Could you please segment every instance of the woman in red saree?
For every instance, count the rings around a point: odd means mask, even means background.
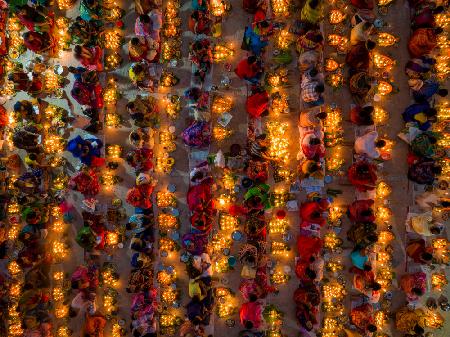
[[[373,210],[374,200],[370,199],[365,200],[357,200],[352,203],[348,208],[348,212],[347,213],[350,220],[354,222],[375,222],[375,216]]]
[[[312,255],[313,256],[319,254],[322,248],[323,243],[321,238],[314,236],[310,236],[300,235],[297,240],[297,244],[298,250],[299,255],[302,260],[309,261]]]
[[[103,67],[102,60],[103,53],[101,47],[97,46],[91,48],[86,46],[76,45],[74,48],[74,55],[77,60],[81,62],[82,65],[90,70],[102,71]]]
[[[49,34],[45,32],[41,33],[29,31],[23,34],[23,38],[25,47],[30,50],[36,53],[42,53],[48,50],[52,47],[51,40],[51,38]]]
[[[189,19],[189,30],[195,34],[202,34],[209,35],[211,30],[211,21],[204,12],[200,11],[194,11],[191,15]]]
[[[411,56],[416,58],[430,53],[437,45],[437,34],[442,33],[442,28],[435,28],[437,29],[429,28],[419,28],[414,31],[408,43],[408,49]]]
[[[312,224],[316,224],[321,226],[321,227],[325,225],[327,221],[323,213],[326,211],[329,205],[327,200],[325,199],[319,201],[310,201],[302,203],[300,207],[300,217],[302,221],[301,223],[301,227],[306,227]]]
[[[255,56],[250,56],[241,60],[238,64],[235,70],[236,75],[241,79],[247,80],[252,83],[257,83],[262,74],[262,68],[260,64]]]
[[[260,117],[268,111],[269,107],[269,95],[267,91],[265,90],[258,90],[248,97],[246,103],[246,108],[247,112],[250,116],[254,118],[258,118]]]
[[[348,171],[348,178],[351,184],[356,187],[357,191],[364,192],[374,190],[376,186],[377,176],[377,170],[376,166],[365,161],[358,161],[351,166]]]
[[[240,321],[243,326],[248,326],[247,322],[251,322],[253,328],[258,329],[262,324],[262,304],[257,301],[257,297],[254,293],[249,296],[249,302],[244,303],[241,307],[239,311]]]

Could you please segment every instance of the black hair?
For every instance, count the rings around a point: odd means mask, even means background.
[[[321,143],[320,139],[318,138],[314,138],[316,137],[312,138],[311,138],[309,142],[310,145],[317,145]]]
[[[141,14],[139,17],[140,22],[146,23],[150,23],[151,21],[150,17],[149,16],[145,14]]]
[[[384,147],[385,145],[386,147],[386,141],[382,139],[378,140],[375,143],[375,147],[380,148]]]
[[[448,90],[446,89],[439,89],[438,91],[438,95],[442,97],[446,97],[448,94]]]
[[[373,209],[371,208],[367,208],[369,209],[366,209],[362,211],[361,210],[361,215],[366,217],[369,216],[373,215]]]
[[[375,234],[370,234],[367,236],[367,240],[371,243],[375,243],[378,239],[378,236]]]
[[[438,175],[442,173],[442,168],[439,166],[433,166],[432,168],[432,172],[436,175]]]
[[[254,325],[253,322],[249,321],[251,320],[246,320],[244,323],[245,328],[248,330],[249,330],[253,329]]]
[[[252,302],[256,302],[258,299],[257,295],[253,293],[252,292],[249,296],[249,301]]]
[[[364,271],[368,271],[367,272],[372,270],[372,266],[369,264],[365,264],[364,267]]]
[[[315,68],[313,68],[309,71],[309,75],[312,77],[313,77],[317,76],[318,72],[319,71]]]
[[[434,226],[430,228],[430,232],[435,235],[440,234],[441,232],[441,231],[440,227],[438,227]]]
[[[434,28],[434,33],[437,34],[441,34],[443,32],[443,28],[441,27],[436,27],[438,28]]]
[[[411,289],[412,293],[413,293],[419,296],[422,296],[424,292],[423,291],[422,289],[415,287],[414,287]]]
[[[266,28],[270,26],[268,21],[266,20],[264,20],[260,22],[260,26],[264,28]]]
[[[414,328],[414,332],[417,334],[419,334],[419,335],[424,333],[424,329],[418,324],[416,324]]]
[[[132,45],[139,45],[140,43],[140,42],[139,38],[135,37],[133,37],[130,42],[131,42]]]
[[[325,89],[323,84],[318,84],[317,86],[316,84],[315,91],[318,93],[323,93]]]
[[[309,3],[310,8],[314,9],[318,7],[317,6],[319,5],[319,0],[311,0]]]
[[[368,40],[366,44],[366,48],[369,50],[373,50],[376,46],[376,43],[374,41],[370,40]]]
[[[317,276],[316,272],[308,267],[307,267],[305,271],[306,276],[310,279],[313,280],[317,277]]]
[[[426,261],[431,261],[433,257],[434,256],[430,253],[426,252],[424,252],[421,256],[422,259]]]
[[[381,289],[381,285],[379,283],[375,282],[372,286],[372,289],[376,291],[380,290]]]
[[[438,115],[437,114],[437,110],[433,108],[429,108],[425,110],[425,112],[426,116],[430,117]]]
[[[257,61],[257,57],[253,55],[249,56],[247,59],[248,63],[252,64],[256,62]]]
[[[369,115],[373,113],[374,109],[374,107],[370,105],[368,106],[366,106],[361,109],[360,114],[363,115]]]
[[[81,54],[82,48],[80,45],[76,45],[74,48],[74,53],[77,54]]]
[[[133,70],[137,73],[142,72],[144,69],[142,65],[140,64],[136,64],[133,66]]]
[[[368,325],[367,326],[367,330],[370,332],[375,332],[377,331],[377,327],[375,325],[371,324],[370,324]]]
[[[317,118],[321,119],[322,120],[326,118],[327,117],[327,113],[323,111],[322,111],[317,114]]]

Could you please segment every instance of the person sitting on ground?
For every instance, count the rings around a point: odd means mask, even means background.
[[[319,201],[306,201],[301,204],[300,209],[301,227],[306,227],[312,224],[316,224],[322,227],[328,222],[324,213],[329,208],[329,203],[326,199],[322,199]]]
[[[405,292],[408,302],[415,302],[422,296],[423,296],[426,290],[427,282],[427,275],[423,272],[412,273],[403,275],[400,280],[400,288]]]
[[[408,48],[409,52],[412,57],[419,57],[425,55],[430,54],[437,45],[437,35],[442,33],[443,29],[440,27],[436,28],[420,28],[415,30],[409,40],[408,44]]]
[[[159,49],[158,43],[149,37],[145,38],[141,36],[142,37],[133,37],[130,41],[128,45],[129,56],[131,60],[137,62],[141,61],[145,61],[152,62],[158,54],[157,50]]]
[[[305,110],[300,113],[298,123],[298,127],[307,128],[320,128],[322,125],[322,121],[327,117],[327,113],[316,108],[314,109],[315,108],[311,109]]]
[[[365,200],[356,200],[348,207],[347,214],[349,218],[352,222],[364,222],[362,223],[370,222],[374,222],[376,218],[373,210],[374,200],[370,199]]]
[[[306,52],[311,51],[321,51],[323,47],[323,36],[320,30],[318,29],[312,29],[310,30],[309,30],[298,38],[296,45],[297,52],[301,55]]]
[[[348,171],[348,178],[351,184],[355,186],[358,191],[363,192],[370,191],[374,190],[376,186],[377,176],[377,167],[373,164],[369,163],[365,161],[358,161],[351,165]]]
[[[369,69],[370,61],[370,51],[376,47],[376,43],[370,40],[365,41],[367,42],[359,42],[356,44],[351,46],[349,52],[347,53],[345,61],[348,66],[352,69],[360,71],[366,71]]]
[[[443,12],[444,8],[441,6],[435,7],[435,3],[426,3],[421,6],[414,8],[414,14],[412,20],[412,25],[413,29],[424,28],[435,28],[436,26],[435,15]]]
[[[407,107],[402,114],[403,120],[408,123],[413,123],[417,124],[420,130],[424,131],[428,130],[431,126],[432,122],[436,121],[436,117],[437,113],[436,109],[430,107],[430,105],[427,101],[423,103],[415,103]]]
[[[359,71],[350,77],[349,84],[349,89],[355,102],[359,104],[362,104],[366,102],[367,93],[368,94],[372,87],[373,77],[369,75],[366,71]]]
[[[375,282],[367,282],[367,280],[359,273],[358,273],[354,275],[353,280],[353,285],[355,289],[356,289],[366,296],[371,304],[374,304],[379,302],[381,294],[381,286],[379,283]]]
[[[436,154],[437,140],[438,134],[434,132],[430,131],[426,131],[416,136],[410,143],[410,148],[412,153],[419,157],[426,158],[433,158]]]
[[[351,323],[357,327],[361,332],[366,333],[373,333],[378,329],[374,324],[374,312],[373,305],[369,303],[365,303],[353,308],[350,313],[350,317]]]
[[[434,79],[428,79],[424,81],[416,79],[412,79],[408,81],[410,87],[412,91],[414,100],[418,103],[422,103],[430,100],[436,94],[442,97],[446,97],[448,93],[448,90],[444,88],[441,88],[439,82]]]
[[[269,96],[268,92],[264,89],[259,87],[253,89],[251,95],[247,98],[246,103],[246,108],[247,112],[250,116],[254,118],[258,118],[264,116],[268,114],[269,104]]]
[[[313,160],[304,160],[299,166],[299,175],[301,179],[306,178],[323,179],[324,175],[324,170],[320,162]]]
[[[321,19],[323,14],[323,8],[321,0],[307,0],[303,6],[303,7],[300,14],[300,19],[302,22],[306,22],[316,27],[318,23]]]
[[[314,50],[309,50],[311,51],[306,51],[301,54],[298,58],[298,67],[301,72],[305,72],[311,69],[316,67],[319,59],[319,54],[318,52]]]
[[[246,26],[243,39],[243,48],[252,52],[255,56],[259,56],[263,52],[264,48],[268,45],[268,43],[263,36],[258,34],[251,26]],[[258,24],[261,28],[268,27],[269,25],[266,20]]]
[[[201,11],[195,11],[190,15],[189,20],[189,30],[195,34],[200,35],[198,34],[202,34],[209,35],[211,31],[211,21],[205,13]]]
[[[433,257],[432,252],[433,252],[433,248],[431,246],[427,247],[424,239],[416,239],[418,240],[414,240],[410,241],[406,247],[406,253],[408,257],[412,259],[414,263],[425,264],[430,264],[432,261]]]
[[[149,37],[151,36],[153,29],[153,23],[151,19],[148,15],[144,14],[137,16],[137,18],[135,24],[135,35],[139,37],[145,37],[143,38]]]
[[[437,165],[435,161],[431,159],[422,158],[416,162],[411,165],[408,170],[408,178],[417,184],[432,185],[436,177],[441,174],[442,168],[438,165]]]
[[[368,247],[377,242],[378,238],[376,233],[377,227],[374,223],[369,222],[367,223],[357,223],[353,224],[347,232],[347,239],[355,245],[355,247],[359,249]]]
[[[386,144],[385,140],[379,139],[377,141],[378,135],[378,131],[370,131],[365,134],[356,138],[354,148],[356,154],[363,155],[371,159],[375,159],[380,157],[380,149],[384,147]]]
[[[301,96],[303,101],[307,106],[312,107],[322,105],[324,101],[322,94],[324,93],[325,89],[323,84],[317,81],[306,81],[302,82],[301,89]]]
[[[405,72],[410,78],[414,78],[419,79],[426,75],[426,74],[432,70],[436,62],[436,60],[428,55],[424,55],[417,58],[414,58],[408,61],[405,67]]]
[[[241,60],[238,64],[235,70],[236,75],[241,79],[243,79],[249,82],[254,84],[258,83],[263,73],[263,69],[261,63],[256,56],[250,56],[245,59]]]
[[[89,70],[93,70],[102,71],[103,67],[102,59],[103,53],[99,46],[91,47],[84,46],[80,45],[76,45],[74,48],[74,57],[85,67]]]
[[[351,252],[350,257],[352,264],[352,266],[358,269],[359,270],[371,270],[368,255],[367,257],[367,252],[365,248],[361,249],[356,249]]]
[[[352,28],[350,36],[350,43],[353,47],[361,43],[365,44],[368,40],[370,35],[372,32],[373,28],[373,24],[369,22],[365,21],[364,21],[357,24]]]
[[[363,107],[359,106],[360,105],[356,105],[350,109],[350,121],[354,124],[358,126],[369,126],[374,124],[373,116],[374,108],[372,105],[367,105]]]
[[[306,131],[303,135],[301,142],[301,149],[304,155],[307,159],[311,159],[318,160],[325,156],[325,147],[323,143],[323,139],[324,135],[322,131]]]
[[[262,304],[258,300],[257,296],[254,294],[249,295],[249,302],[244,303],[241,307],[239,311],[240,321],[243,326],[247,329],[252,328],[259,329],[262,324]]]

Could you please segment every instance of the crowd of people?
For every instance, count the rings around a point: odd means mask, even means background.
[[[125,161],[135,174],[134,185],[126,192],[126,201],[134,210],[128,219],[119,199],[112,199],[105,212],[97,203],[106,180],[103,170],[114,171],[117,164],[106,159],[103,114],[111,109],[106,101],[103,74],[107,71],[105,37],[110,27],[124,25],[119,19],[126,13],[110,1],[80,0],[79,15],[69,25],[70,44],[76,64],[59,73],[58,97],[66,100],[70,111],[45,101],[55,93],[46,88],[47,59],[58,57],[61,49],[55,15],[47,1],[1,3],[2,13],[9,11],[21,26],[20,36],[27,53],[35,57],[26,63],[12,62],[5,78],[16,91],[30,96],[16,101],[10,112],[0,106],[0,126],[10,147],[20,150],[21,156],[8,150],[0,162],[1,190],[0,259],[7,262],[0,275],[0,335],[8,335],[7,319],[13,302],[24,337],[50,337],[58,326],[54,324],[55,299],[53,266],[59,262],[59,239],[68,250],[70,239],[62,235],[53,224],[71,222],[77,231],[73,244],[83,249],[83,261],[70,271],[70,286],[62,303],[69,303],[68,318],[82,317],[81,333],[86,337],[103,337],[111,317],[119,318],[116,297],[106,314],[100,297],[116,292],[111,286],[122,277],[115,264],[109,235],[124,222],[117,246],[129,242],[131,272],[125,289],[131,299],[129,326],[121,326],[122,333],[128,329],[133,337],[152,337],[160,333],[161,289],[155,288],[155,217],[153,203],[155,180],[154,136],[161,124],[161,102],[149,94],[157,91],[160,83],[164,23],[161,0],[135,0],[134,34],[127,42],[129,81],[143,93],[126,102],[125,110],[132,124]],[[240,269],[238,323],[241,337],[260,337],[275,326],[265,316],[267,296],[278,291],[272,278],[268,247],[269,211],[279,220],[286,218],[286,210],[277,208],[271,188],[272,174],[281,161],[270,153],[269,129],[265,126],[276,98],[269,80],[268,56],[274,63],[285,65],[291,62],[289,54],[271,55],[268,51],[284,23],[271,16],[267,1],[244,0],[242,6],[251,19],[244,31],[241,49],[247,54],[235,64],[234,75],[250,90],[244,105],[248,116],[246,147],[234,143],[224,159],[221,151],[211,161],[210,147],[213,141],[211,103],[220,93],[209,91],[217,38],[221,36],[222,22],[210,0],[192,0],[188,28],[195,36],[189,47],[189,59],[192,64],[192,85],[183,93],[190,119],[180,138],[189,150],[189,186],[186,197],[190,228],[181,238],[189,298],[178,335],[186,337],[210,337],[213,311],[218,307],[213,267],[218,265],[211,239],[216,233],[214,225],[223,213],[242,221],[244,235],[236,230],[240,247],[235,259],[227,255],[227,267]],[[413,100],[402,114],[406,127],[399,137],[409,144],[408,180],[427,189],[414,199],[420,212],[409,216],[406,253],[408,270],[399,277],[399,288],[405,293],[406,305],[395,313],[396,329],[409,336],[421,337],[430,325],[425,320],[429,311],[450,310],[446,297],[423,304],[431,276],[427,267],[449,263],[447,253],[437,252],[432,242],[445,234],[443,214],[448,211],[447,184],[441,177],[447,149],[440,143],[442,123],[438,116],[441,100],[448,94],[435,74],[438,39],[442,31],[434,18],[446,9],[429,1],[410,1],[412,16],[412,33],[407,46],[411,58],[404,67]],[[353,101],[348,118],[358,131],[354,146],[354,161],[347,170],[348,182],[355,187],[357,198],[346,209],[351,226],[345,235],[353,246],[349,256],[353,289],[360,295],[349,311],[350,323],[345,330],[348,336],[368,336],[377,332],[375,312],[386,293],[378,277],[375,255],[380,237],[375,198],[381,161],[391,158],[386,143],[375,128],[375,108],[371,101],[377,82],[371,71],[373,52],[377,46],[374,1],[352,0],[351,30],[345,63],[349,70],[349,88]],[[322,328],[319,314],[323,298],[324,272],[324,239],[320,231],[327,226],[332,201],[321,189],[326,175],[324,122],[328,114],[324,99],[325,77],[323,73],[324,39],[322,24],[325,3],[321,0],[305,0],[294,22],[287,27],[295,42],[300,89],[298,177],[322,191],[310,193],[299,207],[299,234],[296,239],[298,255],[294,265],[298,286],[293,294],[296,318],[303,336]],[[222,172],[239,173],[237,201],[219,203],[218,192],[221,187],[216,168]],[[64,172],[66,150],[78,165],[62,189],[56,185]],[[72,101],[76,102],[89,123],[70,136],[70,124],[76,115]],[[68,202],[68,191],[82,195],[80,226],[76,225],[76,207]],[[69,98],[63,91],[64,77],[73,77]],[[225,1],[214,3],[225,13],[231,8]]]
[[[447,253],[442,253],[431,243],[437,238],[442,238],[446,233],[444,224],[446,220],[443,216],[449,206],[446,194],[447,185],[442,168],[443,159],[448,156],[447,149],[438,143],[442,136],[440,132],[438,112],[439,106],[448,93],[436,75],[436,59],[439,54],[437,40],[443,29],[436,24],[436,15],[444,11],[444,7],[428,1],[422,2],[410,1],[412,33],[407,44],[410,58],[405,67],[412,100],[410,105],[404,110],[402,117],[406,124],[400,138],[410,146],[407,159],[408,167],[408,178],[412,183],[428,187],[415,195],[415,203],[406,222],[407,232],[406,252],[407,258],[407,272],[400,277],[400,287],[406,297],[406,305],[396,312],[396,328],[403,333],[421,337],[427,328],[437,329],[442,323],[427,322],[426,318],[429,311],[442,318],[437,309],[448,311],[448,299],[443,295],[437,300],[430,296],[430,286],[432,275],[430,267],[439,269],[440,265],[447,263]]]

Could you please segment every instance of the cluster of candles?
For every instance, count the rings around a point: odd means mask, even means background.
[[[181,42],[180,38],[181,30],[179,29],[180,25],[181,19],[179,15],[180,7],[180,0],[170,0],[166,2],[166,6],[164,12],[164,17],[163,34],[162,34],[164,38],[162,42],[161,53],[161,57],[164,62],[175,60],[181,58]]]

